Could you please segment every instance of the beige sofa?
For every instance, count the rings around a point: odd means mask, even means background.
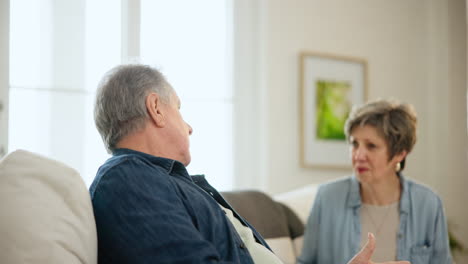
[[[0,161],[0,255],[1,263],[44,264],[97,264],[97,240],[95,222],[89,193],[80,175],[73,169],[64,164],[30,152],[20,150],[9,154]]]
[[[298,241],[301,241],[304,231],[304,226],[302,222],[294,212],[287,206],[282,203],[275,201],[267,194],[257,191],[252,190],[250,191],[224,192],[222,194],[235,210],[251,224],[265,239],[277,256],[285,263],[295,263],[296,257],[301,247]]]
[[[272,197],[262,192],[254,190],[245,191],[223,192],[223,195],[239,214],[249,221],[265,239],[277,256],[286,264],[292,263],[296,263],[296,259],[299,255],[302,249],[303,241],[304,227],[311,208],[316,191],[316,185],[309,185],[302,188],[277,195]]]
[[[1,263],[45,264],[66,263],[97,264],[97,238],[93,212],[88,190],[78,172],[64,164],[27,151],[19,150],[9,154],[0,161],[0,249]],[[271,197],[258,191],[223,192],[228,202],[264,236],[276,254],[286,263],[294,263],[301,249],[304,226],[313,198],[313,189],[303,189]]]

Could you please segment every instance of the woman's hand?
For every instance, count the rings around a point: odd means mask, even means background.
[[[375,249],[375,244],[376,244],[374,235],[372,233],[368,233],[368,240],[367,242],[359,253],[352,258],[348,263],[349,264],[410,264],[410,262],[408,261],[393,261],[381,263],[377,263],[373,262],[370,260]]]

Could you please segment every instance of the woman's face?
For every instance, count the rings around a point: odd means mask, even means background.
[[[383,137],[379,135],[375,127],[368,125],[364,126],[358,126],[354,128],[350,135],[350,146],[352,163],[355,174],[361,182],[374,183],[383,181],[395,175],[395,170],[396,164],[402,160],[406,154],[406,152],[396,155],[389,161],[389,153],[386,141]]]

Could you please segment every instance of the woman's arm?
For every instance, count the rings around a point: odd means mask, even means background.
[[[436,221],[435,225],[433,246],[432,255],[430,259],[431,264],[452,264],[452,257],[450,251],[447,224],[443,206],[441,199],[437,196],[437,215],[435,221]]]

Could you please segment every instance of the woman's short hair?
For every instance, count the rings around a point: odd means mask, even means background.
[[[416,136],[417,118],[416,113],[412,105],[398,102],[397,100],[389,100],[377,99],[379,100],[372,101],[360,106],[354,106],[345,124],[345,133],[348,140],[355,127],[369,125],[375,128],[379,134],[383,137],[387,144],[389,152],[389,159],[392,159],[395,155],[405,151],[408,153],[412,150],[414,145],[416,142]]]
[[[95,124],[102,138],[106,148],[109,153],[115,149],[118,142],[125,136],[142,128],[149,117],[146,107],[146,97],[150,92],[154,92],[158,94],[163,102],[169,103],[171,95],[174,91],[163,75],[157,70],[147,65],[129,64],[118,66],[112,69],[104,76],[97,89],[94,110],[94,114]]]

